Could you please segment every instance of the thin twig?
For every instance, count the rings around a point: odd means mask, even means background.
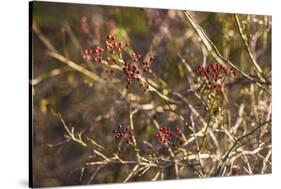
[[[44,73],[40,75],[39,75],[33,79],[31,81],[31,85],[35,86],[36,85],[43,81],[44,80],[48,78],[49,78],[60,75],[60,74],[74,70],[72,69],[71,68],[67,66],[68,67],[56,68],[46,73]]]
[[[74,128],[72,126],[71,131],[68,127],[63,119],[60,114],[55,114],[55,116],[59,119],[62,124],[68,135],[67,136],[73,141],[83,146],[83,147],[87,147],[87,145],[82,139],[82,133],[81,131],[78,135],[78,137],[76,137],[74,132]]]
[[[60,54],[52,51],[47,52],[48,55],[56,59],[72,68],[81,73],[82,73],[95,81],[99,82],[100,83],[104,83],[104,80],[103,80],[97,75],[76,63],[66,58]]]

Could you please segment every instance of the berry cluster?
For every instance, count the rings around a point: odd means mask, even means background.
[[[174,146],[175,146],[182,143],[180,139],[182,138],[182,133],[180,129],[175,127],[174,132],[173,132],[167,128],[165,127],[161,128],[160,128],[156,135],[156,136],[160,142],[164,143],[165,144],[170,144]]]
[[[144,78],[144,74],[149,71],[151,64],[155,58],[154,56],[150,55],[147,60],[141,60],[141,55],[134,52],[130,54],[131,51],[128,44],[117,40],[113,35],[107,35],[105,43],[105,48],[100,47],[96,46],[92,48],[87,48],[82,51],[82,57],[84,61],[89,61],[93,63],[97,63],[106,65],[110,65],[117,64],[122,67],[124,75],[126,76],[127,83],[126,88],[128,88],[133,83],[138,83],[139,88],[143,89],[145,92],[149,86],[145,82]],[[123,54],[127,54],[127,58],[125,61]]]
[[[103,62],[104,64],[102,54],[104,50],[104,49],[98,46],[97,46],[93,48],[88,48],[83,50],[82,54],[82,58],[86,61],[90,61],[94,63],[97,62],[102,64]]]
[[[221,93],[222,91],[222,87],[225,77],[229,75],[235,77],[237,76],[237,72],[232,68],[228,68],[222,65],[218,64],[208,64],[210,65],[203,67],[205,66],[199,65],[197,68],[197,73],[204,78],[208,85],[209,89],[214,89],[217,93]]]
[[[133,131],[128,127],[123,127],[121,124],[118,128],[113,130],[114,136],[116,140],[124,140],[128,143],[132,142],[133,136]]]
[[[87,48],[82,51],[82,57],[85,61],[89,61],[94,63],[109,64],[117,64],[117,60],[120,59],[121,55],[121,53],[125,51],[128,46],[128,43],[124,44],[121,42],[117,41],[115,37],[111,35],[108,35],[106,38],[105,44],[105,48],[99,47],[101,46],[96,46],[91,48]]]
[[[141,61],[141,55],[136,53],[132,53],[131,57],[132,61],[129,63],[125,62],[124,66],[123,67],[123,71],[127,78],[127,83],[126,88],[130,88],[128,87],[135,81],[137,81],[139,84],[139,88],[141,88],[145,91],[147,91],[149,86],[146,84],[145,83],[141,78],[143,78],[143,74],[147,72],[148,72],[149,69],[151,64],[154,59],[154,56],[151,55],[149,58],[149,61]]]
[[[142,77],[140,68],[135,64],[133,63],[130,64],[126,63],[125,64],[123,68],[123,71],[126,76],[127,82],[126,88],[130,88],[129,87],[135,80],[135,82],[139,82],[139,87],[143,89],[145,92],[148,88],[148,84],[147,86],[141,78],[142,78]]]
[[[108,39],[105,41],[106,45],[106,50],[112,54],[115,54],[120,53],[126,48],[129,46],[128,43],[123,44],[122,42],[118,41],[117,41],[115,37],[111,35],[108,35],[106,38]]]

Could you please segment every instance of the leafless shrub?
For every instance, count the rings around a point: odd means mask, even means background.
[[[70,143],[77,145],[82,149],[81,153],[86,155],[75,170],[80,172],[79,183],[84,184],[107,182],[126,182],[134,180],[154,180],[175,179],[191,177],[203,177],[271,173],[271,70],[266,66],[259,65],[257,59],[266,49],[261,52],[257,52],[253,49],[257,44],[252,41],[260,37],[264,31],[259,29],[253,34],[251,43],[242,23],[250,24],[255,17],[250,17],[242,22],[239,15],[228,15],[235,23],[228,35],[237,35],[243,46],[241,50],[249,57],[244,64],[254,69],[248,70],[238,67],[242,64],[235,63],[229,60],[228,50],[222,53],[204,30],[198,23],[194,14],[187,11],[169,11],[161,23],[158,19],[159,30],[153,37],[151,46],[146,55],[137,54],[128,41],[116,38],[112,35],[108,35],[107,39],[98,41],[95,35],[97,30],[92,34],[87,17],[81,17],[81,30],[91,39],[93,47],[83,47],[73,32],[69,24],[64,25],[70,40],[76,45],[77,52],[81,53],[82,61],[78,63],[56,49],[52,43],[40,30],[34,22],[33,31],[47,49],[47,55],[66,66],[52,70],[46,74],[35,77],[31,82],[36,95],[36,88],[39,83],[48,78],[54,77],[74,70],[95,85],[95,92],[102,93],[110,93],[115,98],[103,98],[95,99],[94,103],[109,100],[112,107],[107,107],[109,111],[91,116],[94,121],[91,127],[78,126],[68,121],[58,112],[52,110],[52,115],[57,119],[64,130],[65,140],[57,144],[50,143],[49,147],[65,146]],[[186,84],[184,89],[177,89],[177,86],[171,86],[162,79],[153,70],[153,66],[157,66],[157,51],[163,38],[173,38],[169,26],[174,17],[186,25],[186,33],[181,37],[182,42],[179,46],[176,58],[178,62],[174,63],[183,73]],[[190,48],[199,48],[203,56],[202,63],[193,63],[185,49],[184,45],[189,38],[192,44]],[[94,104],[93,109],[103,109],[98,104]],[[117,176],[106,177],[106,175],[121,174]],[[124,117],[125,119],[118,118],[118,114]],[[95,93],[90,97],[95,98]],[[119,170],[117,174],[115,169]],[[155,57],[156,61],[152,62]]]

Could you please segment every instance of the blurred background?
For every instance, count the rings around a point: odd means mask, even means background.
[[[84,131],[84,138],[89,137],[105,148],[105,153],[109,155],[115,152],[118,144],[114,138],[112,131],[120,125],[128,125],[130,105],[135,104],[152,104],[156,107],[165,104],[157,95],[143,92],[136,87],[125,88],[126,82],[122,75],[115,73],[108,75],[105,70],[87,63],[83,60],[81,54],[83,49],[104,44],[107,34],[113,34],[120,40],[128,43],[133,50],[145,57],[149,54],[155,55],[155,59],[151,66],[151,78],[161,78],[159,90],[166,94],[179,93],[186,96],[203,117],[207,115],[196,98],[187,96],[190,88],[190,78],[195,84],[199,81],[192,73],[187,71],[185,64],[192,70],[202,63],[215,63],[213,59],[204,48],[202,42],[184,15],[184,11],[178,10],[167,10],[74,4],[35,2],[32,9],[33,15],[32,21],[36,24],[42,33],[63,56],[92,71],[104,79],[105,84],[101,85],[52,58],[46,53],[47,49],[34,32],[32,41],[33,53],[32,67],[33,71],[33,106],[33,178],[34,186],[54,186],[86,184],[97,167],[93,166],[86,169],[81,179],[81,169],[85,163],[98,159],[91,150],[86,150],[77,144],[66,140],[65,131],[60,121],[54,116],[54,112],[60,114],[69,127],[73,127],[78,131]],[[250,62],[232,14],[200,12],[190,12],[198,23],[202,27],[224,57],[232,62],[244,72],[254,77],[256,73]],[[227,112],[232,119],[228,120],[229,127],[235,126],[241,105],[244,104],[243,122],[246,126],[237,135],[241,135],[266,119],[271,108],[271,97],[266,94],[259,88],[246,81],[241,76],[228,82],[226,92],[230,100]],[[248,42],[258,63],[267,79],[271,81],[271,16],[239,15],[244,30],[249,40]],[[150,117],[156,117],[161,127],[180,127],[188,139],[192,135],[191,131],[173,114],[167,111],[158,112],[138,111],[134,117],[135,130],[137,143],[149,154],[149,149],[143,145],[142,141],[149,141],[156,150],[160,148],[160,144],[155,137],[156,130]],[[104,166],[91,183],[101,183],[122,182],[131,171],[134,166],[113,164]],[[131,181],[142,181],[151,180],[158,170],[151,169],[141,176],[132,177]],[[122,158],[129,160],[135,155],[125,145],[120,149],[124,151]],[[262,159],[253,158],[254,164],[253,174],[260,173]],[[181,172],[181,178],[197,177],[189,168]],[[187,120],[191,112],[181,105],[178,110]],[[230,174],[234,175],[250,174],[242,169],[238,161],[238,168]],[[176,179],[172,167],[164,173],[166,179]],[[265,136],[260,139],[267,143],[271,143],[271,125]],[[191,153],[195,150],[191,143],[186,149]],[[226,143],[222,142],[220,147],[224,152],[227,148]],[[260,154],[265,157],[270,149],[265,149]],[[271,166],[268,166],[264,173],[271,173]],[[217,138],[224,140],[224,135]],[[198,128],[202,127],[198,122]],[[270,83],[267,87],[271,88]]]

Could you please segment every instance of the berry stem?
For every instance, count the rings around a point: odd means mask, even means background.
[[[208,119],[207,125],[204,131],[203,137],[203,141],[199,149],[199,153],[205,149],[205,147],[207,136],[207,132],[210,126],[210,124],[214,108],[214,104],[216,103],[212,103],[211,106],[209,114]]]

